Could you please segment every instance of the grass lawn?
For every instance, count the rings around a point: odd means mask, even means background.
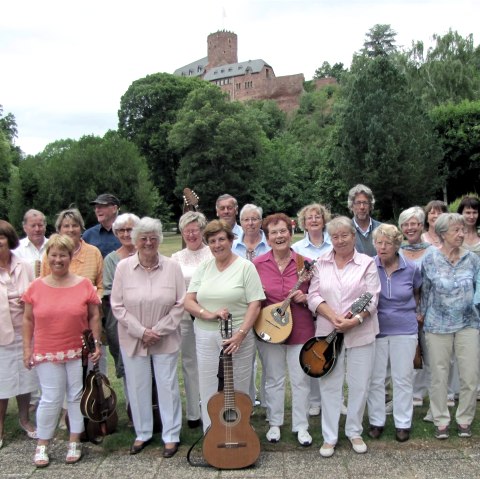
[[[119,423],[118,432],[107,437],[103,443],[103,447],[106,453],[119,450],[126,452],[135,438],[133,428],[127,427],[128,418],[126,413],[122,382],[115,377],[112,357],[109,356],[109,377],[118,397],[118,403]],[[271,444],[264,438],[268,428],[268,424],[265,419],[265,410],[259,406],[255,408],[251,421],[261,440],[262,449],[272,451],[279,451],[297,449],[302,449],[297,442],[296,437],[291,431],[291,396],[287,385],[285,424],[281,429],[282,433],[282,440],[276,444]],[[433,438],[434,428],[433,423],[425,423],[422,419],[427,412],[428,405],[427,401],[423,407],[414,408],[414,419],[411,437],[414,441],[406,444],[416,444],[420,441],[424,448],[426,439],[433,446],[438,442]],[[6,440],[10,441],[24,435],[18,425],[17,408],[14,400],[10,400],[5,428]],[[166,235],[160,249],[162,254],[169,256],[181,248],[181,239],[179,235]],[[392,416],[388,416],[385,430],[381,442],[394,448],[398,444],[395,440],[395,431]],[[182,444],[188,446],[194,443],[201,434],[201,429],[189,430],[185,420],[181,435]],[[310,418],[310,430],[314,443],[314,447],[319,447],[322,442],[320,423],[320,416]],[[460,441],[464,444],[465,439],[458,439],[452,428],[449,444],[453,446]],[[181,366],[178,367],[181,393],[183,403],[185,395]],[[341,416],[340,436],[340,442],[345,442],[344,435],[344,416]],[[478,437],[480,433],[479,423],[475,420],[472,428],[474,436]],[[367,443],[371,441],[366,434],[368,427],[368,419],[364,419],[364,437]],[[58,430],[57,436],[67,439],[67,432]],[[261,372],[261,366],[259,361],[257,375],[257,385],[259,384]],[[296,234],[294,242],[301,238],[302,234]],[[452,419],[454,425],[454,409],[451,409]],[[155,440],[161,442],[159,438]]]

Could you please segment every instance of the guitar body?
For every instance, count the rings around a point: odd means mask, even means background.
[[[299,358],[302,369],[307,375],[317,378],[326,376],[332,371],[335,366],[343,344],[343,334],[335,332],[327,337],[312,337],[302,347]]]
[[[219,469],[239,469],[247,467],[255,463],[260,455],[260,441],[255,431],[249,422],[252,410],[252,403],[249,395],[241,392],[235,391],[234,407],[226,407],[225,394],[222,390],[210,398],[207,409],[211,420],[211,425],[205,434],[203,445],[203,456],[210,465]]]
[[[95,373],[94,371],[90,371],[87,376],[85,383],[85,388],[81,398],[80,407],[83,416],[94,422],[100,422],[107,419],[115,413],[116,404],[117,400],[115,391],[110,387],[110,383],[107,377],[101,373]],[[103,402],[101,396],[103,393]],[[102,391],[98,390],[102,387]]]
[[[254,330],[257,335],[262,341],[274,344],[279,344],[285,342],[291,334],[293,325],[290,307],[289,305],[284,311],[282,308],[282,302],[263,307],[254,325]]]

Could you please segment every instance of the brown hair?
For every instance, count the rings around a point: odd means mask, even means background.
[[[203,235],[205,242],[208,243],[209,238],[221,232],[225,232],[229,241],[233,241],[235,239],[235,235],[233,234],[232,230],[228,224],[223,220],[211,220],[207,225],[204,230]]]
[[[283,213],[276,213],[267,216],[263,221],[262,228],[265,233],[267,238],[269,237],[269,227],[272,223],[272,225],[277,225],[281,221],[285,222],[288,230],[291,236],[293,233],[291,219],[287,215]]]
[[[12,225],[8,222],[4,220],[0,220],[0,235],[5,236],[8,241],[8,246],[10,250],[17,248],[19,245],[19,241],[18,236],[15,230]]]

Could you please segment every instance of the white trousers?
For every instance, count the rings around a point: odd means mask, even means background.
[[[198,372],[195,338],[194,327],[194,323],[188,313],[185,312],[180,323],[182,340],[181,351],[182,370],[183,374],[186,397],[186,419],[194,421],[200,419],[200,398]]]
[[[178,352],[167,354],[156,354],[148,356],[135,356],[129,357],[121,346],[121,350],[126,376],[132,417],[136,433],[136,440],[146,441],[152,437],[153,431],[152,386],[152,376],[151,359],[153,363],[153,372],[155,376],[158,394],[158,402],[162,424],[162,439],[164,443],[179,442],[182,416],[181,402],[177,372]]]
[[[218,391],[218,376],[219,356],[222,349],[222,338],[219,331],[208,331],[200,328],[194,323],[196,344],[197,358],[198,366],[202,418],[204,433],[211,423],[207,408],[209,399]],[[233,365],[234,389],[249,395],[251,379],[253,359],[255,352],[255,341],[253,331],[249,331],[242,343],[238,351],[233,356]]]
[[[83,387],[83,370],[80,358],[62,363],[46,362],[41,363],[36,366],[37,374],[40,382],[41,390],[41,398],[37,410],[36,420],[37,424],[37,430],[39,439],[46,440],[53,438],[65,396],[67,403],[67,408],[71,433],[80,433],[84,431],[84,422],[83,417],[80,411],[80,403]]]
[[[471,328],[464,328],[455,333],[443,334],[425,333],[430,356],[431,368],[430,406],[435,426],[447,426],[450,422],[450,415],[447,404],[448,379],[452,354],[454,353],[457,361],[460,381],[459,403],[456,412],[456,422],[463,425],[472,423],[476,409],[477,390],[479,373],[479,330]]]
[[[375,346],[375,360],[367,402],[369,419],[371,425],[383,427],[386,421],[385,400],[385,384],[389,360],[393,393],[393,415],[396,428],[410,429],[413,412],[413,362],[417,341],[417,335],[393,335],[376,339]]]
[[[308,430],[308,410],[310,386],[310,377],[305,374],[300,365],[299,354],[303,344],[295,345],[271,344],[257,340],[257,345],[263,358],[265,370],[265,400],[270,426],[282,426],[284,421],[285,385],[287,370],[290,380],[292,395],[292,431]]]
[[[375,342],[363,346],[348,348],[343,347],[336,366],[329,375],[320,379],[322,411],[322,433],[324,441],[333,445],[337,444],[341,408],[343,403],[343,387],[345,376],[348,387],[348,400],[345,433],[348,438],[360,437],[363,431],[362,422],[366,404],[375,355]]]

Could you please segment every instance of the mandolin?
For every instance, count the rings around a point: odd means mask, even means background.
[[[254,326],[254,330],[259,339],[268,343],[277,344],[285,342],[291,334],[293,326],[290,304],[293,296],[295,292],[304,281],[308,281],[311,277],[313,273],[312,269],[316,261],[309,262],[305,259],[304,266],[300,272],[298,280],[294,286],[290,291],[286,299],[281,303],[277,303],[264,307],[257,318]]]
[[[314,337],[310,338],[303,346],[300,352],[299,358],[302,369],[307,375],[317,378],[326,376],[334,369],[343,344],[343,334],[334,330],[328,336]],[[363,311],[372,300],[372,294],[366,291],[353,303],[349,311],[345,317],[350,318]]]
[[[183,193],[183,214],[184,214],[189,211],[198,211],[199,203],[199,198],[197,194],[192,190],[189,188],[184,188]]]
[[[107,377],[99,371],[98,363],[93,365],[93,369],[88,374],[85,381],[85,385],[80,404],[80,409],[82,414],[88,421],[86,430],[89,438],[94,437],[98,442],[98,437],[113,433],[116,429],[118,422],[118,416],[116,410],[117,399],[115,391],[111,388],[110,383]],[[82,334],[82,338],[84,345],[90,354],[95,351],[95,344],[92,332],[91,330],[84,330]]]
[[[239,469],[247,467],[255,463],[260,454],[260,441],[250,422],[250,418],[253,408],[250,396],[244,393],[234,390],[233,371],[233,363],[232,356],[222,351],[222,356],[224,375],[224,390],[214,394],[208,402],[207,408],[211,423],[205,434],[203,445],[203,456],[208,464],[219,469]],[[220,321],[221,334],[224,339],[232,337],[232,319],[230,314],[226,321]]]

